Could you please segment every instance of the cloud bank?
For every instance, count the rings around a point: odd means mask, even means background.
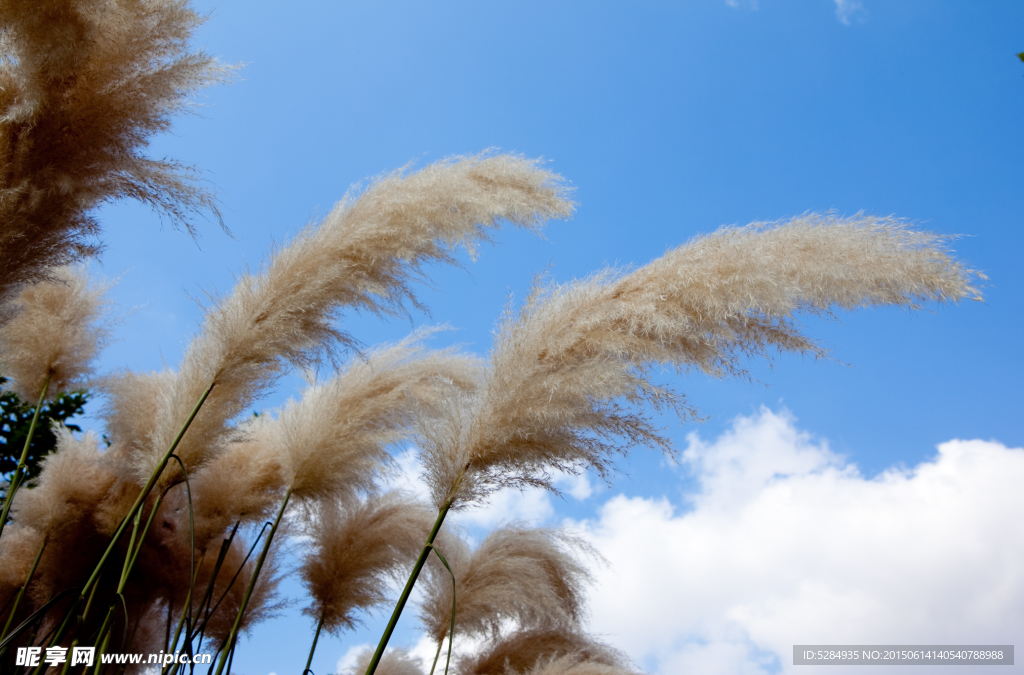
[[[615,496],[602,506],[596,518],[576,524],[611,564],[596,571],[599,586],[592,592],[592,630],[625,650],[650,671],[666,675],[688,672],[745,673],[833,673],[826,668],[792,666],[793,644],[1012,644],[1024,625],[1024,522],[1024,451],[985,441],[950,441],[939,446],[936,458],[907,470],[893,469],[869,480],[818,440],[798,430],[791,415],[763,410],[756,416],[737,419],[732,430],[710,443],[691,433],[683,462],[697,477],[699,488],[678,506],[667,500]],[[881,675],[891,668],[871,667],[871,673]]]

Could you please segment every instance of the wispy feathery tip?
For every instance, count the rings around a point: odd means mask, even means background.
[[[193,465],[230,433],[226,425],[282,373],[286,363],[309,366],[331,356],[337,345],[352,345],[352,338],[332,325],[345,308],[387,314],[399,313],[406,302],[418,307],[411,285],[426,264],[452,261],[453,246],[471,247],[504,221],[523,227],[536,227],[545,219],[571,215],[572,206],[561,178],[539,167],[537,161],[508,155],[481,155],[449,159],[408,175],[398,171],[379,179],[358,195],[346,198],[320,223],[303,231],[273,255],[260,275],[245,274],[238,281],[232,295],[217,301],[207,314],[202,330],[187,350],[182,365],[148,429],[139,430],[147,445],[142,463],[152,468],[210,383],[217,384],[178,452],[188,466]],[[111,405],[115,416],[123,404],[116,395]]]
[[[83,268],[62,267],[51,271],[51,280],[24,286],[9,304],[14,313],[13,318],[0,327],[0,372],[11,380],[11,387],[23,401],[35,404],[48,380],[47,399],[52,400],[62,392],[84,386],[84,380],[92,371],[92,361],[103,344],[107,333],[106,327],[101,324],[105,287],[91,283]]]
[[[369,351],[361,358],[354,358],[343,371],[325,383],[307,388],[300,401],[287,404],[275,418],[268,415],[261,416],[246,427],[246,433],[252,440],[277,450],[284,483],[299,498],[343,497],[358,489],[371,487],[373,476],[387,459],[386,450],[392,444],[407,437],[417,416],[429,415],[448,394],[473,390],[479,383],[480,364],[477,358],[449,350],[430,352],[422,346],[422,339],[432,331],[418,331],[403,341]]]
[[[280,464],[274,449],[259,441],[241,441],[229,444],[227,448],[189,478],[193,510],[194,526],[193,535],[197,549],[202,550],[212,541],[220,537],[237,521],[243,524],[260,523],[269,520],[281,501],[284,484]],[[186,486],[182,484],[169,494],[164,509],[178,524],[185,536],[188,532],[189,516]]]
[[[392,647],[385,651],[375,671],[375,675],[424,675],[422,659],[414,656],[404,649],[399,647]],[[364,675],[368,667],[374,653],[372,649],[368,649],[359,655],[356,662],[344,675]]]
[[[630,273],[608,270],[564,286],[538,284],[518,313],[508,312],[499,328],[487,378],[476,395],[450,399],[444,415],[425,425],[424,463],[436,506],[451,502],[455,508],[481,500],[498,488],[536,486],[552,489],[551,472],[593,469],[605,476],[615,455],[639,445],[671,450],[667,438],[653,424],[645,408],[673,409],[684,418],[694,414],[680,395],[652,381],[653,367],[695,368],[715,377],[745,374],[744,357],[769,356],[776,350],[822,354],[823,350],[802,333],[793,315],[884,304],[914,307],[925,301],[955,300],[978,293],[970,281],[977,273],[954,261],[937,235],[912,231],[897,219],[862,217],[847,219],[809,215],[782,224],[727,228],[695,240]]]
[[[304,612],[319,621],[322,616],[324,629],[336,634],[340,629],[352,629],[358,621],[355,611],[372,609],[386,601],[390,581],[403,578],[423,546],[435,517],[430,508],[394,492],[369,498],[361,503],[344,505],[326,501],[316,513],[308,531],[312,538],[312,545],[299,570],[313,602]]]
[[[624,668],[630,664],[628,658],[622,653],[581,633],[572,625],[560,624],[535,629],[518,631],[493,641],[479,654],[460,658],[457,664],[457,674],[462,675],[522,675],[539,665],[543,666],[560,657],[570,655],[577,660]]]
[[[494,531],[471,553],[464,547],[446,541],[440,546],[456,578],[456,635],[497,635],[508,620],[525,629],[552,624],[578,625],[584,615],[584,587],[590,580],[589,572],[575,555],[579,552],[594,553],[584,542],[563,531],[551,529],[535,529],[507,526]],[[447,571],[434,568],[428,576],[420,617],[430,637],[438,642],[449,632],[452,606],[452,583]]]
[[[12,520],[20,525],[31,527],[48,535],[64,528],[73,528],[83,521],[90,519],[97,508],[107,499],[108,491],[116,479],[99,447],[99,440],[93,432],[87,432],[80,438],[75,438],[64,426],[54,429],[57,437],[57,449],[42,460],[42,467],[34,488],[20,492],[12,507]]]
[[[196,90],[229,77],[231,70],[203,52],[189,49],[188,41],[203,19],[183,0],[141,2],[88,0],[41,0],[29,3],[6,2],[0,5],[0,29],[4,58],[0,63],[0,149],[6,159],[0,177],[0,301],[15,286],[48,278],[48,269],[97,253],[100,248],[92,239],[101,230],[92,212],[101,202],[126,198],[145,202],[191,232],[190,216],[205,211],[219,216],[212,196],[200,184],[193,169],[174,161],[150,159],[143,154],[152,135],[168,130],[172,116],[188,107]]]
[[[0,608],[6,607],[25,582],[37,554],[44,541],[44,534],[34,528],[11,523],[5,529],[0,542]],[[1,618],[6,612],[0,611]]]

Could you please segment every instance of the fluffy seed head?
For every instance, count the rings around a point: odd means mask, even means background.
[[[144,152],[150,137],[169,129],[171,116],[190,105],[190,97],[197,89],[227,77],[229,70],[201,51],[190,51],[187,41],[202,20],[184,0],[40,0],[29,3],[7,2],[0,4],[0,46],[5,57],[0,62],[0,150],[5,158],[0,183],[0,301],[16,286],[49,278],[48,270],[100,251],[91,239],[100,229],[92,211],[104,201],[128,198],[148,204],[192,231],[187,218],[194,212],[215,210],[212,197],[200,187],[193,170],[177,162],[147,158]]]
[[[37,554],[44,541],[44,534],[33,528],[12,524],[5,528],[4,535],[0,541],[0,607],[6,607],[25,582]]]
[[[497,635],[504,623],[510,620],[527,629],[543,624],[577,625],[584,614],[584,587],[590,579],[589,573],[574,555],[573,549],[593,553],[585,543],[563,531],[506,526],[492,532],[472,554],[465,548],[446,542],[439,547],[448,561],[456,580],[456,635]],[[452,606],[452,583],[447,571],[435,568],[428,577],[420,616],[429,636],[437,642],[449,632]]]
[[[591,661],[578,654],[569,654],[544,663],[539,663],[525,675],[639,675],[631,668],[615,665],[610,665],[597,661]]]
[[[895,219],[804,216],[782,225],[725,229],[697,239],[628,274],[612,270],[563,286],[537,286],[519,313],[505,315],[491,357],[492,370],[476,395],[451,400],[444,415],[425,427],[424,463],[435,503],[460,506],[481,500],[498,487],[542,486],[551,489],[551,470],[578,471],[590,466],[605,475],[614,456],[637,444],[671,450],[667,440],[650,420],[643,408],[673,409],[685,418],[693,412],[678,394],[651,381],[654,367],[696,368],[711,376],[744,375],[744,356],[770,356],[776,350],[823,354],[792,319],[797,312],[822,313],[833,309],[885,304],[915,307],[926,300],[953,300],[977,294],[969,281],[974,272],[954,261],[938,236],[909,230]]]
[[[84,378],[91,373],[91,362],[103,343],[107,331],[98,323],[104,304],[102,287],[90,284],[84,269],[63,267],[51,271],[49,280],[22,287],[18,295],[9,303],[14,316],[0,328],[0,372],[12,380],[12,388],[25,402],[36,403],[48,379],[47,399],[52,400],[61,392],[72,390],[83,385]]]
[[[386,650],[376,668],[375,675],[423,675],[424,671],[421,659],[412,655],[403,648],[394,647]],[[373,649],[368,649],[360,654],[355,665],[345,675],[362,675],[366,672],[374,653]]]
[[[217,301],[207,314],[201,333],[188,348],[181,368],[159,402],[157,415],[145,425],[130,424],[141,437],[137,472],[147,478],[208,385],[217,384],[177,452],[188,467],[196,466],[231,433],[226,423],[242,411],[280,375],[286,363],[308,366],[320,362],[336,346],[353,344],[352,338],[332,325],[343,309],[359,309],[382,314],[400,313],[404,302],[417,304],[410,285],[425,264],[452,261],[452,249],[459,245],[471,248],[504,220],[523,227],[536,227],[546,219],[571,215],[572,205],[560,177],[540,168],[538,162],[508,155],[481,155],[449,159],[408,175],[400,171],[382,177],[357,196],[346,197],[322,222],[305,230],[273,255],[262,274],[241,276],[232,295]],[[115,392],[110,414],[117,418],[127,406]]]
[[[506,675],[526,673],[538,665],[544,665],[562,656],[571,655],[578,659],[612,667],[627,667],[628,660],[623,653],[583,635],[571,626],[557,625],[516,632],[490,643],[484,651],[476,655],[461,658],[457,665],[458,675]]]
[[[87,432],[80,438],[76,438],[63,426],[55,429],[57,439],[56,449],[42,460],[42,468],[34,488],[19,492],[11,507],[12,519],[20,525],[30,527],[48,536],[62,529],[74,529],[82,523],[90,520],[95,512],[107,498],[109,490],[116,478],[99,449],[99,439],[91,432]]]
[[[256,565],[256,553],[243,564],[243,560],[250,547],[241,537],[235,537],[214,584],[214,599],[224,597],[219,607],[210,614],[206,632],[214,649],[219,649],[228,637]],[[279,546],[272,546],[248,603],[240,629],[242,633],[247,632],[251,626],[276,615],[283,603],[277,602],[278,586],[282,577],[279,573]],[[208,554],[197,581],[197,588],[207,589],[217,555]],[[193,599],[195,616],[200,616],[200,599],[198,592]],[[241,571],[231,584],[232,579],[239,568]],[[180,608],[175,611],[175,617],[180,612]],[[280,529],[277,536],[284,536]]]
[[[197,549],[202,550],[211,542],[221,538],[237,521],[246,524],[267,521],[280,504],[284,485],[276,452],[265,444],[257,441],[241,441],[229,445],[227,449],[201,468],[189,481],[192,501],[194,524],[194,540]],[[178,525],[183,532],[188,532],[189,514],[185,485],[179,485],[169,494],[163,509]]]
[[[323,616],[324,628],[336,634],[341,629],[352,629],[358,620],[354,612],[372,608],[386,601],[389,581],[404,578],[423,545],[435,517],[429,508],[397,493],[392,492],[344,507],[331,503],[324,504],[311,525],[312,547],[299,570],[314,603],[303,612],[318,620]]]
[[[369,488],[374,474],[386,459],[386,448],[409,434],[412,423],[421,416],[431,414],[447,393],[473,390],[479,383],[479,360],[452,351],[426,352],[420,340],[430,332],[419,331],[400,343],[375,349],[362,358],[354,359],[345,370],[324,384],[309,387],[299,402],[291,402],[274,418],[262,415],[248,427],[253,441],[277,450],[284,481],[295,496],[303,498],[342,497],[358,488]]]

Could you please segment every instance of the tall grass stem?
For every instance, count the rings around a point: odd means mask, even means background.
[[[31,421],[21,456],[8,486],[0,519],[0,537],[3,532],[14,496],[21,484],[23,474],[25,470],[29,450],[34,433],[37,426],[43,404],[51,379],[47,377],[45,381]]]
[[[246,609],[271,546],[275,534],[282,519],[291,495],[291,486],[286,491],[280,507],[257,562],[239,609],[233,627],[224,645],[224,649],[214,675],[221,675],[229,655],[233,654],[235,641]]]
[[[322,613],[318,622],[305,667],[303,671],[302,675],[306,675],[307,673],[311,673],[310,667],[324,621],[326,613]]]
[[[433,542],[436,537],[451,506],[451,502],[447,500],[439,511],[436,521],[412,570],[406,584],[372,658],[367,668],[366,675],[373,675],[383,655],[385,649],[395,628],[403,610],[410,596],[417,579],[433,547]]]
[[[27,577],[25,582],[19,590],[15,598],[2,633],[0,633],[0,642],[5,638],[12,624],[21,600],[25,593],[34,575],[48,541],[45,538],[39,549]],[[5,650],[0,650],[0,658],[2,658]]]
[[[152,474],[131,508],[122,520],[92,573],[79,592],[79,596],[71,605],[65,618],[60,627],[46,646],[52,646],[58,644],[63,638],[70,625],[70,620],[79,605],[85,598],[85,594],[93,592],[104,567],[111,554],[130,521],[134,521],[136,515],[139,511],[187,430],[217,383],[213,382],[205,391],[186,420],[169,448]],[[91,595],[83,617],[87,614],[91,601]]]

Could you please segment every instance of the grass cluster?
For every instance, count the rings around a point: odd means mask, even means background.
[[[344,329],[344,314],[355,310],[388,316],[420,306],[413,289],[428,264],[454,262],[459,247],[472,253],[502,225],[535,229],[574,212],[566,182],[533,159],[493,153],[451,158],[417,171],[397,170],[346,196],[331,212],[272,253],[259,270],[240,276],[232,293],[213,300],[176,369],[93,374],[92,361],[106,336],[103,290],[68,263],[96,251],[86,238],[98,228],[91,209],[105,200],[129,197],[153,204],[177,219],[211,203],[182,166],[144,157],[145,140],[185,106],[190,92],[231,72],[187,44],[200,19],[183,0],[50,0],[0,3],[0,29],[6,57],[0,64],[0,148],[7,158],[0,179],[0,366],[12,391],[41,407],[56,394],[85,385],[105,391],[108,448],[94,435],[62,430],[37,479],[26,485],[24,468],[32,432],[6,490],[0,532],[0,670],[12,672],[14,648],[95,646],[99,652],[217,652],[210,674],[229,673],[240,633],[274,613],[284,531],[296,532],[312,621],[307,671],[321,633],[350,630],[367,610],[395,604],[378,648],[363,655],[359,673],[422,673],[427,665],[387,643],[421,573],[425,577],[419,620],[438,648],[430,672],[453,669],[463,675],[620,675],[636,671],[625,656],[586,632],[587,545],[564,531],[503,525],[474,548],[444,524],[447,513],[485,503],[496,490],[552,486],[559,473],[613,472],[616,459],[637,446],[672,452],[670,441],[651,419],[657,411],[693,414],[681,395],[651,378],[662,367],[719,377],[743,375],[745,358],[784,351],[822,354],[795,317],[874,305],[907,306],[977,296],[971,271],[951,258],[941,237],[913,230],[895,218],[804,216],[793,221],[721,230],[694,240],[637,269],[609,269],[563,284],[540,281],[521,306],[507,308],[488,356],[425,347],[426,330],[346,360],[340,356],[359,341]],[[244,415],[290,368],[329,367],[333,373],[281,409],[250,418]],[[398,442],[418,446],[430,503],[381,488]],[[484,646],[451,662],[451,644],[465,636]],[[182,673],[187,666],[170,664],[160,674]]]

